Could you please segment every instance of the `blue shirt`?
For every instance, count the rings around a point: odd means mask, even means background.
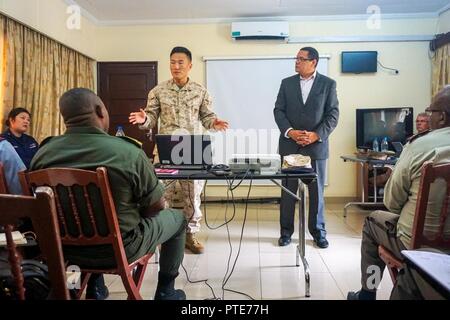
[[[0,161],[3,165],[5,174],[6,182],[10,193],[15,194],[22,194],[22,190],[20,185],[18,176],[18,172],[26,169],[25,165],[16,152],[11,144],[6,140],[0,137]]]
[[[14,148],[19,156],[22,160],[28,170],[32,159],[38,150],[39,146],[38,142],[32,137],[26,134],[22,134],[21,137],[16,137],[9,129],[4,132],[1,136],[9,142]]]

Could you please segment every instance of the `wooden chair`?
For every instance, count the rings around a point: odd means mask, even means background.
[[[142,298],[139,292],[147,265],[152,253],[143,256],[132,263],[128,263],[123,244],[116,211],[110,187],[106,168],[100,167],[94,171],[66,168],[50,168],[27,173],[23,172],[19,174],[23,190],[29,191],[39,186],[48,186],[52,188],[55,194],[62,245],[79,246],[81,250],[83,246],[110,245],[112,249],[115,265],[106,268],[96,268],[88,266],[81,266],[81,288],[78,294],[78,299],[84,290],[92,273],[111,274],[120,275],[129,299],[141,300]]]
[[[428,163],[423,166],[422,170],[417,202],[414,219],[412,232],[411,249],[417,249],[423,246],[442,249],[450,249],[450,238],[445,240],[444,233],[444,229],[449,215],[450,187],[450,163],[433,165],[433,163]],[[424,233],[424,227],[431,184],[440,177],[446,181],[446,195],[443,200],[439,223],[439,229],[433,238],[428,238]],[[399,270],[403,268],[404,262],[395,257],[388,249],[380,245],[378,248],[379,255],[386,264],[392,280],[395,285]]]
[[[0,194],[9,194],[9,191],[7,186],[6,179],[4,171],[4,167],[2,163],[0,161]]]
[[[12,238],[12,226],[17,224],[19,219],[28,217],[32,221],[36,235],[39,239],[39,246],[42,252],[45,256],[49,271],[48,275],[51,283],[51,294],[50,299],[58,299],[69,300],[69,293],[66,284],[66,280],[65,269],[60,238],[53,192],[49,187],[41,187],[36,189],[36,197],[0,194],[0,225],[4,226],[6,235],[7,244],[7,248],[9,252],[8,259],[10,263],[12,274],[16,284],[17,295],[19,299],[24,300],[25,298],[24,277],[21,271],[21,257]]]

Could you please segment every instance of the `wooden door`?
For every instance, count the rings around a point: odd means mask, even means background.
[[[139,111],[140,108],[145,108],[149,91],[157,85],[157,62],[99,62],[97,66],[98,68],[98,94],[105,104],[110,116],[110,125],[109,134],[114,135],[117,130],[117,126],[121,125],[126,135],[142,142],[144,151],[149,157],[153,158],[154,141],[154,136],[157,132],[157,128],[152,128],[152,135],[149,136],[147,130],[140,130],[137,125],[130,124],[128,119],[130,112]]]

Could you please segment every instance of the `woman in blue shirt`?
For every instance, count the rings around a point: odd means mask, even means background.
[[[31,118],[31,114],[27,109],[19,107],[12,109],[8,115],[6,122],[8,129],[0,135],[12,144],[15,150],[24,163],[27,169],[29,168],[32,159],[39,147],[38,142],[31,136],[24,133],[29,129]]]

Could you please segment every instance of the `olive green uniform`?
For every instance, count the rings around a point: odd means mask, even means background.
[[[115,205],[126,254],[130,262],[149,252],[154,252],[157,245],[161,244],[160,271],[170,274],[176,274],[184,256],[185,235],[184,231],[186,222],[183,214],[177,210],[167,209],[161,211],[151,218],[144,218],[140,215],[150,206],[160,200],[165,190],[156,176],[152,165],[143,151],[130,139],[110,136],[100,129],[93,127],[75,127],[67,129],[66,134],[46,140],[31,162],[31,170],[55,167],[66,167],[93,170],[102,165],[107,168],[111,190]],[[71,262],[81,265],[88,265],[97,267],[108,266],[114,263],[112,248],[108,246],[96,246],[81,250],[75,247],[65,247],[64,252]]]

